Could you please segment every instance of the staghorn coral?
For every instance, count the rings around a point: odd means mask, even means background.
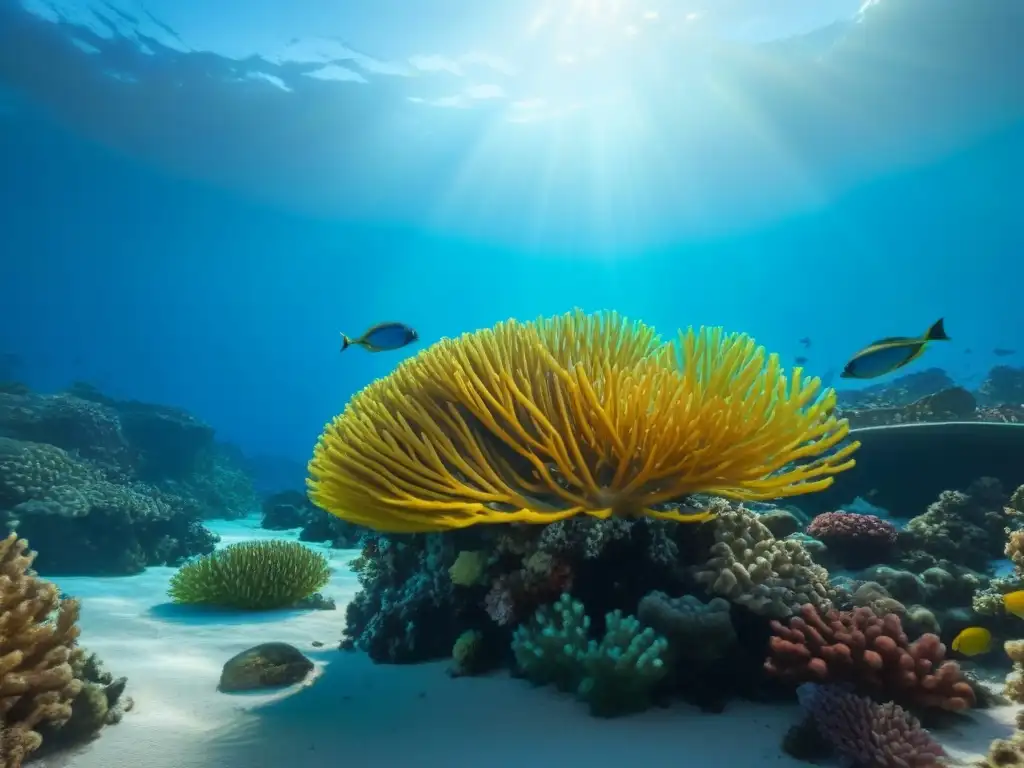
[[[26,541],[12,534],[0,543],[0,725],[2,729],[2,768],[20,768],[26,758],[41,745],[42,738],[36,730],[45,723],[64,723],[72,716],[72,702],[82,689],[82,681],[76,679],[70,662],[78,633],[78,602],[61,598],[55,585],[40,579],[30,570],[34,557]]]
[[[894,703],[879,704],[868,698],[855,695],[839,686],[805,683],[798,688],[798,696],[803,710],[818,733],[846,764],[876,768],[937,768],[944,764],[945,751],[921,725],[917,719]]]
[[[852,466],[856,442],[841,446],[848,425],[833,415],[835,391],[819,393],[820,380],[803,378],[799,367],[787,378],[776,355],[769,355],[748,336],[704,328],[683,333],[676,343],[663,344],[652,328],[609,312],[588,315],[578,312],[527,323],[512,320],[433,345],[355,395],[321,435],[309,465],[311,498],[322,508],[346,520],[387,532],[430,532],[484,523],[550,523],[584,513],[600,518],[642,515],[687,522],[707,520],[708,514],[685,506],[688,495],[701,491],[741,499],[769,499],[809,493],[829,486],[833,475]]]
[[[705,564],[695,570],[695,579],[715,594],[745,607],[758,614],[778,618],[790,616],[804,604],[809,603],[825,610],[831,607],[832,592],[827,571],[815,563],[798,541],[775,539],[754,513],[741,507],[733,508],[719,501],[711,504],[718,517],[711,523],[715,542],[710,548],[710,557]]]
[[[893,524],[874,515],[845,512],[826,512],[815,517],[808,526],[806,532],[826,545],[831,556],[850,568],[860,568],[885,561],[890,555],[897,538],[897,529]]]
[[[794,682],[824,682],[854,685],[859,692],[909,705],[959,711],[975,705],[975,694],[955,662],[944,661],[945,647],[936,635],[926,634],[910,644],[898,616],[891,614],[880,618],[867,608],[858,608],[848,612],[829,611],[823,618],[812,605],[805,605],[798,616],[791,618],[787,625],[773,620],[769,659],[764,663],[767,673]]]
[[[296,606],[310,598],[328,582],[330,571],[326,558],[322,554],[296,542],[271,540],[236,543],[186,564],[172,576],[168,594],[174,603],[258,610],[268,610]]]

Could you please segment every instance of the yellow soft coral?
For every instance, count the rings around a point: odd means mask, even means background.
[[[688,495],[700,492],[747,500],[787,497],[826,488],[835,474],[852,466],[856,443],[838,446],[848,433],[847,422],[834,417],[835,392],[819,394],[820,380],[804,378],[798,368],[787,378],[776,355],[769,355],[748,336],[707,327],[682,333],[675,343],[663,344],[652,328],[609,312],[588,315],[578,312],[525,323],[512,320],[433,345],[357,394],[322,434],[309,465],[311,498],[322,508],[350,522],[389,532],[439,531],[482,523],[549,523],[582,513],[605,519],[612,515],[642,515],[692,522],[708,519],[710,514],[681,505]]]
[[[75,679],[70,661],[79,630],[77,625],[78,605],[74,600],[62,600],[55,585],[39,578],[29,569],[35,554],[27,551],[27,542],[12,534],[0,542],[0,735],[0,767],[5,768],[20,768],[25,759],[41,745],[41,738],[35,729],[42,722],[61,723],[71,717],[71,703],[81,690],[82,682]]]

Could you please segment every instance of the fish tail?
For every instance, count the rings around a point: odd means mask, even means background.
[[[345,351],[353,342],[343,333],[341,333],[341,337],[342,341],[340,349],[341,352]]]
[[[929,328],[924,337],[925,341],[949,341],[950,339],[946,333],[944,327],[944,319],[940,318]]]

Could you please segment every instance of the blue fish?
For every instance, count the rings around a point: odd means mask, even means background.
[[[342,332],[341,351],[345,351],[349,346],[358,345],[370,352],[390,351],[404,347],[419,339],[416,331],[405,324],[394,322],[385,322],[373,326],[358,338],[351,339]]]
[[[939,318],[921,337],[889,337],[873,342],[852,357],[840,375],[841,378],[870,379],[879,377],[903,367],[920,357],[930,342],[950,340],[944,329],[943,318]]]

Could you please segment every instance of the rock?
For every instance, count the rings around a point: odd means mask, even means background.
[[[296,648],[286,643],[272,642],[256,646],[238,654],[225,663],[218,687],[220,692],[233,692],[271,688],[285,687],[302,681],[313,670],[314,664]]]
[[[261,527],[270,530],[284,530],[303,527],[307,525],[316,510],[304,493],[290,490],[274,494],[266,498],[262,503],[262,518]]]

